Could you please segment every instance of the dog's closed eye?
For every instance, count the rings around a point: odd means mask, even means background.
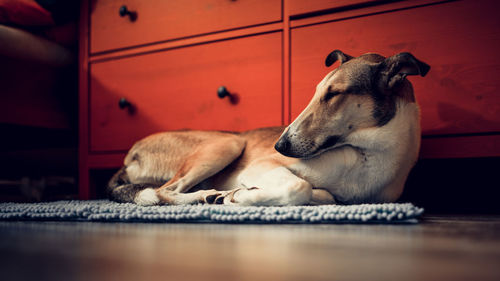
[[[333,98],[334,97],[340,94],[340,91],[333,90],[332,91],[331,86],[329,86],[327,91],[325,95],[323,96],[322,101],[323,102],[327,102]]]

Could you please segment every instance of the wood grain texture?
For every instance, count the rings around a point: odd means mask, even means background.
[[[91,35],[91,41],[90,51],[94,53],[173,39],[178,38],[266,23],[273,22],[281,20],[281,0],[253,0],[249,1],[211,0],[173,0],[169,1],[157,0],[144,1],[138,0],[100,0],[91,2],[91,13],[90,17]],[[127,17],[120,17],[119,10],[122,5],[126,5],[130,11],[136,12],[137,17],[133,22]]]
[[[0,269],[5,280],[177,280],[401,280],[498,280],[500,276],[498,261],[500,254],[500,225],[498,217],[456,217],[428,216],[421,224],[415,225],[250,225],[206,224],[137,224],[0,222]]]
[[[367,52],[374,52],[389,56],[402,51],[412,52],[416,57],[430,64],[432,68],[427,77],[410,77],[422,110],[422,126],[424,135],[432,135],[461,133],[500,132],[500,94],[500,80],[496,79],[500,68],[500,57],[497,52],[500,46],[500,19],[495,12],[499,2],[486,0],[480,1],[464,0],[440,4],[365,16],[292,29],[292,95],[291,99],[292,118],[296,117],[309,101],[320,78],[331,70],[323,66],[325,56],[334,49],[340,49],[349,54],[357,56]]]
[[[182,129],[227,130],[241,131],[259,127],[282,125],[281,104],[281,59],[281,32],[267,34],[177,49],[164,52],[159,52],[110,61],[91,64],[90,96],[90,147],[92,151],[127,150],[137,140],[149,134],[161,131]],[[218,86],[225,86],[238,99],[232,104],[227,98],[221,99],[217,97]],[[135,106],[134,112],[118,108],[118,102],[123,96]]]

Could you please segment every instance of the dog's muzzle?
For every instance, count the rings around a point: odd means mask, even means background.
[[[291,143],[288,136],[288,132],[286,132],[286,133],[282,135],[275,145],[275,149],[280,153],[285,156],[292,157],[297,157],[295,154],[294,156],[292,152],[291,154]]]
[[[285,135],[281,137],[280,138],[276,143],[275,146],[274,146],[276,150],[282,154],[286,155],[286,154],[290,148],[290,142],[287,137],[286,138]]]
[[[309,158],[314,156],[323,151],[330,149],[334,147],[342,141],[342,137],[337,135],[331,136],[326,139],[320,146],[316,145],[313,141],[307,140],[303,140],[299,141],[296,139],[292,140],[287,131],[286,133],[282,135],[275,145],[275,149],[280,153],[285,156],[296,158]]]
[[[290,135],[288,131],[282,135],[275,145],[275,149],[280,153],[285,156],[296,158],[306,158],[310,156],[310,148],[314,146],[306,141],[300,141],[295,137]]]

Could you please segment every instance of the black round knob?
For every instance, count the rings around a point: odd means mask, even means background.
[[[131,108],[132,104],[125,98],[124,97],[120,98],[120,99],[118,103],[120,109],[124,109],[128,107]]]
[[[220,86],[217,91],[217,94],[219,98],[223,99],[225,97],[231,97],[231,95],[225,86]]]
[[[123,17],[127,15],[131,14],[131,13],[128,9],[126,5],[122,5],[119,10],[119,13],[121,17]]]
[[[119,10],[119,15],[122,17],[128,16],[129,20],[133,22],[137,19],[137,15],[138,15],[136,11],[130,11],[127,7],[126,5],[122,5]]]

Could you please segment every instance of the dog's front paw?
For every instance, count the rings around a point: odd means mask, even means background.
[[[203,191],[202,200],[200,203],[202,203],[215,204],[216,199],[224,194],[224,192],[222,191],[218,191],[214,189],[209,190]]]
[[[214,202],[216,204],[223,204],[230,205],[235,203],[233,200],[234,196],[234,192],[235,193],[240,189],[235,189],[233,190],[227,191],[217,197]]]
[[[247,193],[252,190],[256,190],[259,188],[255,187],[250,187],[252,188],[239,188],[228,191],[225,192],[216,198],[214,203],[216,204],[235,205],[241,205],[241,204],[245,205],[245,200],[241,200],[241,196]]]

